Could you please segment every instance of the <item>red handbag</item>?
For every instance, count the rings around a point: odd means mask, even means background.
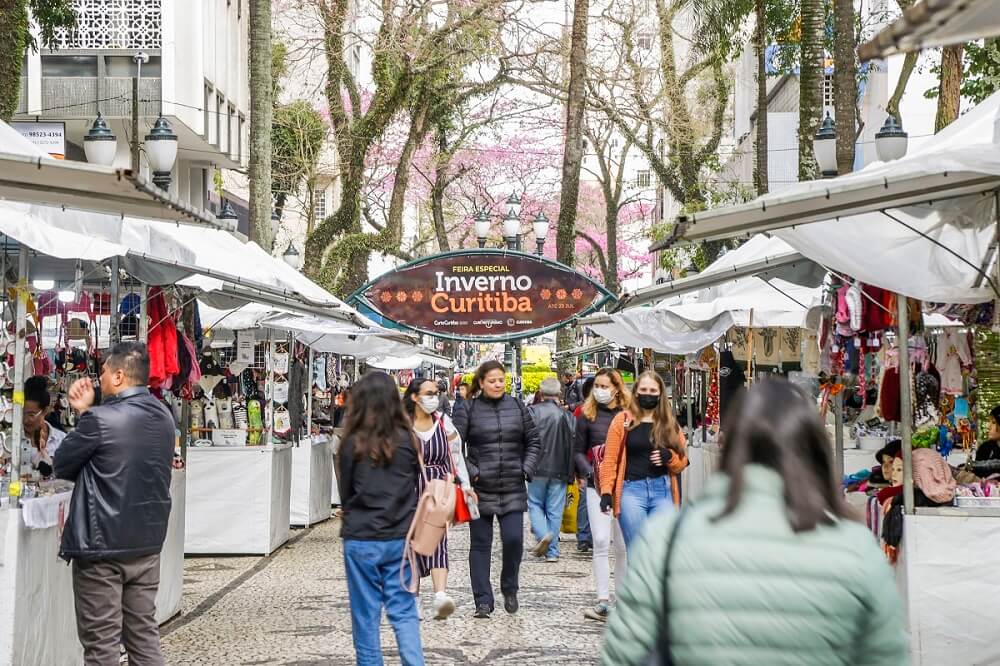
[[[471,514],[467,504],[464,489],[456,483],[455,487],[455,509],[452,524],[456,525],[472,521]],[[458,479],[457,470],[450,446],[450,442],[448,442],[448,449],[455,479]],[[444,433],[447,442],[448,437],[444,422],[444,416],[438,422],[440,427]]]

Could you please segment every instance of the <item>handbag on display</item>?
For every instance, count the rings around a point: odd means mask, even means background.
[[[216,399],[216,406],[218,414],[218,427],[221,429],[234,429],[234,417],[232,401],[230,398]]]
[[[248,443],[251,445],[257,445],[261,444],[263,437],[263,418],[260,400],[249,400],[246,408],[249,434],[248,435]]]
[[[272,369],[274,373],[281,374],[287,374],[289,370],[289,353],[286,351],[278,352],[276,351],[272,357]]]
[[[191,430],[196,431],[204,428],[204,419],[205,415],[204,410],[204,401],[196,399],[190,402],[191,414]]]
[[[232,412],[233,424],[235,428],[245,430],[248,426],[248,414],[246,405],[242,403],[235,403],[232,407]]]
[[[422,455],[418,453],[421,470],[426,482],[424,490],[419,499],[414,517],[407,534],[400,575],[401,584],[412,593],[416,593],[419,580],[417,573],[417,555],[432,556],[447,534],[448,525],[454,518],[456,497],[454,477],[450,472],[445,479],[428,479]],[[405,580],[408,561],[410,572],[410,581]]]
[[[276,434],[283,435],[290,433],[292,429],[291,415],[288,409],[284,407],[279,407],[274,410],[273,419],[273,429]]]
[[[215,429],[219,427],[219,421],[218,412],[214,401],[210,400],[206,400],[204,404],[204,415],[205,427],[208,429]]]
[[[277,379],[272,383],[273,391],[272,398],[273,402],[283,404],[288,402],[289,394],[289,381],[282,379]]]

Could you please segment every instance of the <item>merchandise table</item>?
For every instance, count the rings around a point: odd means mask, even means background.
[[[321,435],[315,437],[302,439],[292,450],[292,467],[290,513],[290,523],[294,526],[309,526],[328,519],[332,514],[332,491],[334,483],[333,462],[329,437]]]
[[[342,432],[342,428],[335,429],[330,443],[331,455],[334,466],[334,474],[332,480],[332,486],[331,503],[335,506],[341,506],[342,504],[339,488],[339,464],[338,457]]]
[[[77,638],[71,568],[58,557],[61,532],[58,521],[45,528],[29,529],[22,519],[22,510],[5,507],[0,510],[0,582],[6,592],[0,599],[0,666],[76,666],[83,663],[83,650]],[[67,492],[33,501],[63,505],[63,515],[68,510],[71,494]]]
[[[182,600],[184,556],[184,541],[186,510],[186,471],[176,469],[172,471],[170,490],[171,506],[166,536],[161,553],[160,568],[160,583],[156,598],[156,620],[158,624],[163,624],[181,612]]]
[[[187,454],[187,492],[185,536],[185,553],[191,555],[270,555],[290,538],[290,499],[292,468],[292,446],[286,442],[273,446],[219,447],[189,448]]]

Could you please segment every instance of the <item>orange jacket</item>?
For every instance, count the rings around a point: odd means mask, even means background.
[[[600,494],[610,494],[613,498],[613,508],[615,517],[620,514],[620,499],[625,477],[627,456],[625,450],[628,432],[624,424],[635,419],[629,412],[623,411],[615,416],[609,428],[605,445],[605,451],[599,474]],[[671,484],[672,499],[675,506],[680,506],[680,496],[679,475],[689,464],[686,452],[686,436],[680,431],[682,453],[673,452],[671,458],[667,465]]]

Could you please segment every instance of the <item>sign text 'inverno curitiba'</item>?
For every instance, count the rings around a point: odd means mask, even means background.
[[[383,275],[363,287],[351,298],[369,307],[385,318],[404,327],[442,337],[485,341],[514,339],[532,336],[557,327],[594,310],[612,297],[605,289],[587,277],[556,262],[518,252],[485,249],[446,253],[420,259]]]

